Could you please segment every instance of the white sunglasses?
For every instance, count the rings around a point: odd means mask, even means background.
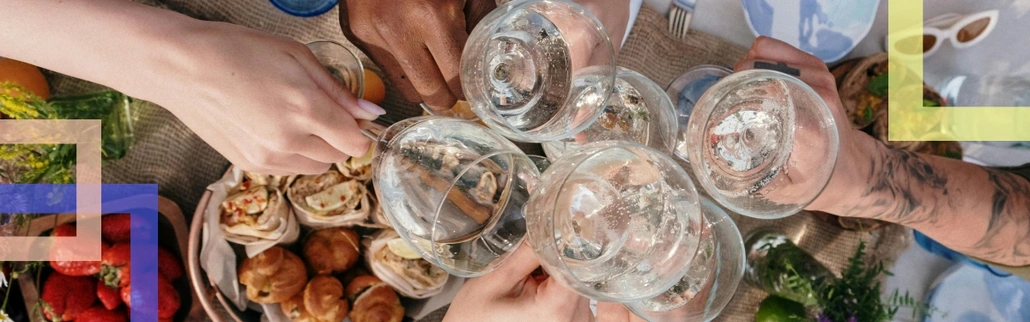
[[[937,51],[945,40],[949,40],[954,48],[961,49],[971,47],[984,39],[996,27],[999,10],[991,10],[963,16],[954,13],[938,16],[925,21],[921,32],[916,27],[901,33],[901,37],[896,37],[897,41],[892,44],[901,54],[914,56],[922,52],[925,58]],[[891,44],[885,40],[885,46],[890,49]]]

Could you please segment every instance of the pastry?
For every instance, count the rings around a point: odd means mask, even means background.
[[[219,206],[220,215],[219,219],[220,225],[230,240],[240,243],[257,240],[276,240],[289,232],[291,226],[292,214],[280,190],[272,186],[259,184],[268,182],[268,181],[244,179],[242,183],[235,189],[229,191],[229,195]]]
[[[413,250],[407,247],[403,247],[407,251],[400,254],[395,253],[388,245],[393,240],[401,241],[400,245],[408,245],[400,240],[399,235],[394,230],[382,230],[364,241],[366,248],[364,255],[366,262],[373,273],[395,289],[399,293],[406,297],[419,299],[428,298],[441,292],[449,276],[447,272],[423,259]]]
[[[352,225],[366,221],[371,211],[371,205],[369,200],[367,187],[362,182],[350,179],[334,168],[320,175],[311,175],[299,176],[291,183],[287,193],[299,220],[303,224],[310,227],[321,228]]]
[[[360,257],[360,241],[358,235],[353,230],[341,227],[317,230],[305,241],[302,252],[307,264],[317,274],[330,274],[343,273],[354,265]]]
[[[855,64],[839,84],[839,95],[847,116],[854,129],[862,129],[873,123],[879,115],[878,112],[886,110],[887,103],[887,95],[888,57],[886,53],[881,53],[866,58]]]
[[[307,282],[307,274],[303,261],[293,253],[279,246],[273,246],[254,257],[245,259],[238,269],[240,283],[246,286],[246,294],[248,299],[255,302],[266,304],[284,302],[300,292]]]
[[[372,145],[366,153],[365,155],[356,157],[349,157],[347,161],[335,164],[336,168],[348,179],[355,180],[365,183],[372,179],[373,174],[372,167],[374,145]]]
[[[308,282],[303,291],[298,293],[288,300],[279,304],[285,316],[295,322],[334,322],[343,321],[349,312],[349,304],[345,295],[343,285],[335,278],[323,275],[314,277]]]
[[[346,290],[348,297],[352,302],[352,309],[349,316],[352,322],[401,322],[404,316],[404,309],[397,295],[391,287],[374,276],[367,275],[356,278],[348,285]]]

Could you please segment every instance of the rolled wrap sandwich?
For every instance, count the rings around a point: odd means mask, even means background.
[[[238,244],[251,245],[272,242],[290,243],[296,240],[299,230],[292,213],[281,191],[273,186],[263,184],[269,181],[254,180],[250,178],[262,178],[264,176],[245,173],[241,184],[229,191],[228,196],[219,206],[220,214],[219,222],[228,240]]]
[[[336,167],[346,178],[360,181],[366,183],[372,179],[373,173],[372,169],[373,153],[372,147],[365,155],[357,157],[350,157],[347,161],[335,164]]]
[[[447,272],[440,268],[433,265],[421,258],[414,251],[407,247],[394,230],[382,230],[363,241],[366,248],[364,254],[366,262],[372,272],[402,295],[409,298],[422,299],[433,296],[441,292],[449,276]],[[408,250],[398,253],[390,248]],[[392,240],[398,247],[389,247]]]
[[[319,175],[306,175],[295,178],[290,185],[287,193],[295,211],[299,222],[307,226],[315,228],[323,228],[343,226],[352,226],[366,221],[371,213],[372,207],[366,185],[359,181],[349,179],[336,169],[332,169],[327,172]]]

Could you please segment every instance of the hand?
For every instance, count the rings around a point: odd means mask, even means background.
[[[629,311],[623,303],[598,302],[597,307],[597,322],[641,322],[646,321]]]
[[[467,280],[453,300],[443,321],[592,321],[593,317],[589,305],[589,300],[568,289],[549,277],[531,275],[540,266],[530,246],[523,244],[507,259],[505,263],[494,271],[483,276]]]
[[[460,82],[460,58],[469,33],[479,20],[497,6],[495,0],[442,0],[436,1],[414,0],[344,0],[340,6],[340,21],[342,30],[349,40],[363,50],[378,65],[383,69],[390,82],[408,102],[423,102],[434,110],[448,110],[460,99],[464,98]]]
[[[152,101],[167,108],[203,139],[235,165],[249,171],[268,174],[314,174],[326,171],[332,163],[346,160],[348,156],[363,155],[372,143],[359,132],[357,120],[372,120],[386,112],[370,102],[359,100],[336,81],[305,45],[289,39],[226,23],[196,21],[180,34],[189,36],[173,42],[169,61],[153,63],[146,67],[162,77],[142,87],[133,86],[131,95]]]
[[[823,193],[805,209],[820,209],[824,203],[832,203],[832,193],[826,193],[845,186],[849,182],[860,182],[856,175],[861,172],[855,170],[866,166],[855,161],[872,140],[868,135],[852,129],[838,94],[835,79],[823,61],[788,44],[772,38],[761,36],[756,39],[747,55],[735,65],[735,71],[753,69],[756,62],[781,63],[799,71],[799,79],[811,87],[829,107],[838,131],[840,146],[838,158],[829,182]],[[809,180],[817,166],[826,162],[819,151],[828,148],[826,138],[816,133],[803,133],[811,127],[798,127],[799,132],[795,134],[795,148],[791,155],[792,160],[791,165],[784,173],[790,173],[789,179],[796,189],[779,189],[766,196],[771,200],[787,203],[804,202],[798,194],[804,192],[811,191],[812,187],[799,187],[805,184],[818,184],[813,180]]]

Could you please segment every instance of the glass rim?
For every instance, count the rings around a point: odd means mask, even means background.
[[[312,50],[312,54],[314,54],[313,50],[314,46],[328,45],[333,48],[339,48],[348,53],[349,57],[356,63],[359,74],[356,75],[357,86],[356,93],[351,93],[358,99],[363,99],[363,96],[365,88],[365,79],[364,75],[365,67],[358,53],[344,45],[333,40],[323,39],[307,42],[305,46]]]
[[[601,42],[607,50],[610,63],[609,67],[611,71],[604,81],[610,82],[613,91],[618,70],[618,66],[613,44],[603,23],[592,13],[584,7],[572,1],[554,0],[524,0],[520,1],[510,1],[499,6],[494,10],[508,10],[501,15],[483,31],[488,35],[497,34],[500,27],[496,23],[509,19],[520,10],[524,10],[528,7],[542,3],[558,4],[580,11],[585,18],[597,29]],[[562,140],[572,137],[590,126],[603,114],[604,107],[610,98],[610,92],[603,100],[596,112],[589,115],[583,123],[561,135],[543,135],[535,133],[532,129],[528,131],[512,127],[498,115],[488,115],[484,117],[477,115],[477,119],[482,121],[490,127],[493,123],[504,128],[497,131],[507,138],[511,134],[513,139],[534,143],[542,143],[550,141]],[[484,68],[490,65],[485,51],[478,58]],[[470,101],[471,108],[475,114],[477,103]],[[539,128],[552,123],[553,119],[534,128]],[[569,96],[563,104],[573,101],[575,97]]]
[[[446,191],[442,191],[441,197],[435,207],[433,215],[433,223],[430,228],[429,235],[430,248],[434,250],[431,254],[440,267],[452,275],[463,277],[472,277],[481,276],[493,271],[504,263],[526,238],[528,232],[523,234],[514,245],[514,247],[500,255],[489,263],[483,270],[476,272],[471,272],[461,271],[449,265],[445,265],[438,252],[435,251],[438,245],[437,236],[436,232],[440,222],[440,217],[443,208],[447,201],[447,196],[457,186],[457,182],[475,165],[479,164],[496,156],[509,155],[525,158],[529,165],[533,165],[532,160],[524,153],[520,151],[504,150],[492,152],[481,156],[471,163],[462,166],[463,168],[450,183]],[[504,216],[492,216],[483,226],[489,226],[490,224],[500,220]],[[514,184],[515,179],[509,179],[505,184],[505,192]],[[525,220],[524,212],[521,220]],[[476,234],[482,234],[482,230],[480,232]]]
[[[718,193],[709,193],[716,202],[734,212],[749,217],[759,219],[777,219],[791,216],[802,210],[813,202],[827,188],[839,161],[840,149],[840,135],[836,120],[829,106],[815,90],[798,78],[778,71],[766,69],[749,69],[727,75],[721,79],[702,95],[699,101],[714,101],[713,95],[720,95],[717,99],[722,99],[727,93],[715,93],[726,90],[727,84],[734,84],[733,88],[738,88],[743,84],[762,79],[774,79],[783,81],[796,85],[804,94],[813,98],[817,106],[814,110],[820,119],[828,120],[829,150],[830,157],[827,176],[820,184],[817,192],[808,200],[798,203],[784,211],[766,212],[771,214],[754,215],[755,212],[740,206]],[[714,184],[709,176],[698,175],[698,181],[705,190],[716,192],[720,191]],[[712,167],[701,162],[688,162],[697,174],[705,173]],[[699,124],[710,124],[712,115],[705,115],[702,122],[692,114],[690,120],[698,119]],[[692,156],[699,158],[700,148],[694,148],[688,154],[688,158]],[[784,151],[782,160],[777,163],[786,163],[792,151]],[[693,112],[700,111],[696,107]]]
[[[584,161],[591,159],[609,150],[622,149],[633,152],[633,149],[641,149],[648,153],[667,158],[675,166],[674,171],[682,172],[683,176],[693,189],[693,194],[698,203],[699,216],[705,216],[700,210],[700,197],[693,182],[682,167],[678,166],[675,160],[654,148],[634,142],[624,141],[600,141],[587,144],[576,150],[564,155],[552,163],[556,164],[566,160],[571,155],[588,151],[585,155],[577,157],[576,161],[577,165],[566,173],[560,180],[560,187],[564,187],[572,176],[582,166]],[[590,292],[589,297],[597,300],[620,303],[634,302],[654,297],[675,285],[689,269],[689,265],[684,265],[678,277],[667,282],[665,286],[659,287],[660,291],[654,294],[629,298],[615,298],[599,292]],[[562,256],[557,257],[563,272],[562,276],[571,277],[578,283],[586,283],[570,271],[568,264]],[[557,245],[555,229],[552,224],[546,236],[550,245]],[[548,217],[555,218],[557,199],[548,206],[549,212]],[[686,236],[685,231],[681,231],[679,238],[675,241],[677,250],[681,245],[683,240]],[[566,285],[575,290],[581,290],[578,286]],[[677,216],[687,216],[677,212]]]

